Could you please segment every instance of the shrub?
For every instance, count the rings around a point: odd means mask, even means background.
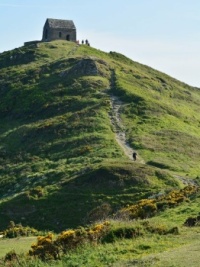
[[[167,233],[170,234],[179,234],[179,228],[177,227],[173,227],[169,229]]]
[[[110,223],[107,221],[106,221],[103,223],[94,225],[94,226],[89,229],[88,230],[88,235],[90,242],[97,243],[102,240],[103,236],[104,237],[108,230]]]
[[[150,222],[148,221],[144,221],[142,224],[147,231],[154,234],[164,235],[169,234],[179,234],[179,230],[178,227],[173,227],[169,229],[166,225],[159,224],[153,225],[155,224],[150,224]]]
[[[44,191],[42,187],[40,186],[38,186],[32,189],[28,192],[28,197],[31,198],[31,197],[35,199],[37,199],[43,196],[44,195]]]
[[[184,223],[185,226],[191,227],[200,225],[200,216],[196,216],[198,217],[188,217]]]
[[[29,255],[34,256],[36,256],[43,260],[56,259],[60,258],[61,255],[68,252],[68,251],[76,248],[84,243],[88,242],[89,243],[97,243],[104,237],[108,230],[109,224],[109,223],[105,221],[104,223],[92,225],[90,228],[78,228],[74,230],[70,229],[62,232],[57,238],[58,239],[53,240],[53,235],[51,234],[46,235],[48,236],[39,236],[36,244],[31,245],[31,250],[29,251]]]
[[[10,221],[10,222],[7,229],[3,231],[3,233],[4,237],[9,238],[15,238],[21,236],[29,236],[31,235],[36,236],[40,233],[37,230],[28,226],[25,227],[20,224],[16,224],[12,221]]]
[[[30,252],[29,250],[29,255],[33,256],[37,256],[41,259],[43,260],[58,259],[59,257],[59,249],[56,245],[53,240],[53,234],[50,233],[46,236],[39,236],[37,240],[37,243],[32,245],[31,248]]]
[[[196,193],[199,189],[199,188],[200,187],[188,185],[190,186],[186,186],[184,189],[178,190],[173,190],[167,194],[154,199],[143,199],[138,202],[138,203],[127,207],[120,210],[118,213],[121,217],[126,217],[130,219],[135,219],[139,218],[144,219],[150,217],[151,217],[156,214],[159,210],[164,210],[164,209],[173,207],[178,205],[184,201],[189,201],[189,196],[191,196]]]
[[[102,240],[103,243],[110,243],[114,242],[118,239],[124,238],[126,239],[130,239],[135,238],[139,236],[143,235],[143,233],[139,227],[121,227],[110,231],[106,234]]]
[[[16,250],[12,250],[6,254],[4,258],[4,263],[6,263],[4,264],[9,263],[9,266],[13,266],[15,265],[10,265],[11,262],[14,264],[16,261],[19,265],[19,260],[17,255],[15,251]]]
[[[79,238],[76,237],[76,233],[75,230],[68,230],[63,232],[58,236],[58,237],[56,241],[56,243],[61,249],[65,254],[69,248],[70,249],[71,249],[76,247],[79,241],[81,243],[80,239],[81,240],[82,239],[79,235]]]
[[[156,213],[157,211],[157,206],[155,200],[156,199],[143,199],[138,202],[138,204],[132,205],[128,207],[121,210],[119,214],[121,213],[123,216],[126,215],[131,219],[141,218],[142,219],[150,217]]]
[[[111,205],[108,203],[104,203],[91,210],[87,216],[87,221],[91,222],[89,223],[100,220],[104,220],[108,217],[112,210]]]

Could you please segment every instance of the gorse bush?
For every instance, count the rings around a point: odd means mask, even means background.
[[[176,206],[180,203],[184,201],[189,201],[189,197],[199,190],[199,187],[195,186],[188,186],[183,189],[179,190],[173,190],[167,194],[163,196],[159,196],[158,198],[150,199],[144,199],[140,200],[137,204],[133,205],[131,205],[122,209],[118,212],[118,216],[125,217],[131,219],[139,219],[137,218],[143,219],[151,217],[157,213],[159,211],[168,208]]]
[[[128,206],[128,207],[122,209],[118,212],[118,216],[125,218],[125,217],[131,219],[141,218],[142,219],[150,217],[154,215],[157,211],[157,206],[155,200],[151,199],[144,199],[140,201],[139,200],[138,204]]]
[[[59,257],[59,250],[54,241],[53,240],[53,234],[50,233],[46,236],[39,236],[37,239],[37,243],[32,245],[30,250],[29,253],[30,256],[38,256],[40,259],[45,260],[58,259]]]
[[[62,232],[58,237],[54,237],[52,232],[45,236],[39,236],[36,243],[32,245],[31,249],[28,254],[17,254],[16,251],[12,251],[8,252],[2,261],[5,266],[56,266],[62,264],[64,266],[110,266],[106,258],[105,259],[101,258],[101,265],[92,253],[93,250],[99,254],[97,256],[99,260],[100,253],[104,258],[105,250],[113,248],[114,255],[121,250],[123,254],[127,250],[131,249],[130,252],[139,252],[139,250],[143,250],[151,248],[151,244],[147,244],[144,240],[150,236],[153,240],[153,235],[155,235],[156,240],[160,240],[161,235],[174,234],[179,234],[179,230],[177,226],[172,228],[161,223],[154,223],[149,220],[139,222],[130,222],[115,221],[100,223],[85,228],[81,227],[76,229],[70,229]],[[77,261],[79,255],[86,255],[82,257],[92,258],[96,261],[93,265],[91,260]],[[113,247],[109,243],[117,242]],[[133,241],[137,238],[139,239],[135,242]],[[132,239],[131,243],[128,241]],[[112,259],[112,263],[114,263],[113,258]]]
[[[33,244],[29,253],[30,256],[35,256],[39,258],[44,261],[47,260],[54,260],[61,259],[63,255],[71,251],[83,246],[87,244],[94,245],[109,243],[115,242],[120,239],[134,239],[141,236],[144,236],[149,233],[161,235],[174,234],[180,233],[178,227],[169,228],[168,226],[160,224],[158,225],[153,224],[147,221],[133,225],[113,226],[111,222],[105,221],[105,222],[92,225],[89,227],[80,227],[76,229],[71,229],[64,231],[59,235],[55,239],[52,232],[45,236],[39,236],[37,239],[37,243]]]
[[[28,226],[23,226],[20,224],[16,224],[12,221],[10,221],[10,222],[7,229],[2,232],[4,237],[9,238],[14,238],[22,236],[35,236],[39,235],[39,234],[38,230],[35,229]]]
[[[97,244],[104,237],[107,232],[109,228],[109,222],[105,221],[104,223],[96,224],[88,228],[79,228],[74,230],[70,229],[62,232],[54,241],[53,234],[50,233],[46,236],[38,236],[37,243],[32,245],[28,255],[32,256],[36,256],[43,260],[58,259],[64,254],[71,250],[76,248],[81,245],[85,243]]]

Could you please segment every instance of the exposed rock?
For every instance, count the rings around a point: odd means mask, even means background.
[[[75,76],[98,76],[96,75],[104,76],[104,73],[99,66],[99,65],[103,65],[103,68],[107,67],[107,63],[102,60],[97,59],[93,58],[83,58],[85,59],[78,60],[73,67],[66,71],[62,71],[60,74],[61,77],[68,76],[66,75]]]

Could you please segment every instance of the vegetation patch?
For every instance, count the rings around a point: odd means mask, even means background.
[[[0,228],[5,230],[10,237],[29,235],[31,229],[25,226],[16,225],[10,228],[6,228],[10,221],[16,221],[37,229],[62,232],[59,236],[48,235],[40,237],[30,251],[35,256],[21,259],[11,247],[5,263],[10,266],[46,266],[45,259],[61,259],[51,264],[69,266],[130,266],[130,264],[157,264],[157,260],[141,259],[148,254],[161,251],[183,243],[198,236],[198,227],[187,227],[183,225],[198,226],[199,198],[199,186],[200,167],[199,163],[200,153],[200,115],[199,111],[200,89],[189,86],[147,66],[135,62],[116,52],[105,53],[89,46],[76,44],[72,42],[54,41],[55,42],[33,44],[0,54],[0,211],[1,215]],[[138,154],[138,160],[134,161],[128,158],[116,139],[116,133],[111,120],[112,106],[111,95],[119,100],[118,113],[122,133],[128,146]],[[113,217],[121,220],[122,225],[106,226],[94,221]],[[183,184],[195,184],[180,190]],[[162,220],[155,225],[151,222],[158,220]],[[95,222],[93,226],[86,225]]]
[[[142,219],[151,217],[155,215],[158,212],[167,208],[175,207],[184,201],[189,201],[189,197],[190,197],[196,193],[199,189],[198,187],[194,186],[188,186],[183,189],[179,190],[174,190],[168,193],[167,195],[159,196],[155,199],[144,199],[140,200],[137,204],[129,206],[120,210],[118,216],[121,216],[125,218],[135,219],[140,218]]]
[[[37,236],[41,233],[39,231],[35,229],[28,226],[22,226],[22,224],[16,224],[12,221],[11,220],[7,228],[3,231],[1,233],[4,238],[13,238],[27,236]]]

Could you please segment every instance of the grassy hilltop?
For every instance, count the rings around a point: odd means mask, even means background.
[[[119,208],[160,191],[182,186],[185,179],[193,179],[197,182],[200,171],[199,159],[200,155],[200,114],[199,110],[200,96],[200,90],[185,84],[151,68],[132,61],[124,56],[114,52],[106,53],[84,45],[79,46],[70,42],[58,42],[42,43],[19,48],[0,54],[0,194],[1,198],[0,209],[1,214],[0,227],[6,227],[10,220],[19,221],[37,228],[59,231],[68,227],[73,227],[87,222],[90,212],[105,203],[109,204],[112,214]],[[127,141],[132,149],[137,151],[141,160],[134,162],[129,159],[117,142],[115,130],[111,120],[111,99],[113,95],[121,101],[120,116]]]
[[[57,257],[57,248],[62,256],[59,261],[53,262],[51,266],[123,267],[138,266],[199,266],[199,232],[200,138],[200,90],[183,83],[149,67],[135,62],[116,52],[106,53],[85,45],[78,46],[70,42],[57,41],[48,43],[40,43],[19,48],[0,54],[0,233],[7,228],[10,221],[16,222],[16,226],[11,222],[9,228],[2,233],[12,237],[19,232],[38,232],[33,227],[40,231],[53,231],[57,234],[66,229],[71,229],[53,237],[50,233],[45,237],[38,237],[38,243],[32,246],[32,255],[39,255],[41,259]],[[28,252],[35,237],[0,240],[0,258],[13,248],[19,253]],[[49,263],[42,262],[38,259],[19,257],[13,251],[6,255],[9,266],[49,266]],[[191,216],[199,221],[189,229],[183,223]],[[138,155],[136,162],[131,159],[131,151],[136,151]]]

